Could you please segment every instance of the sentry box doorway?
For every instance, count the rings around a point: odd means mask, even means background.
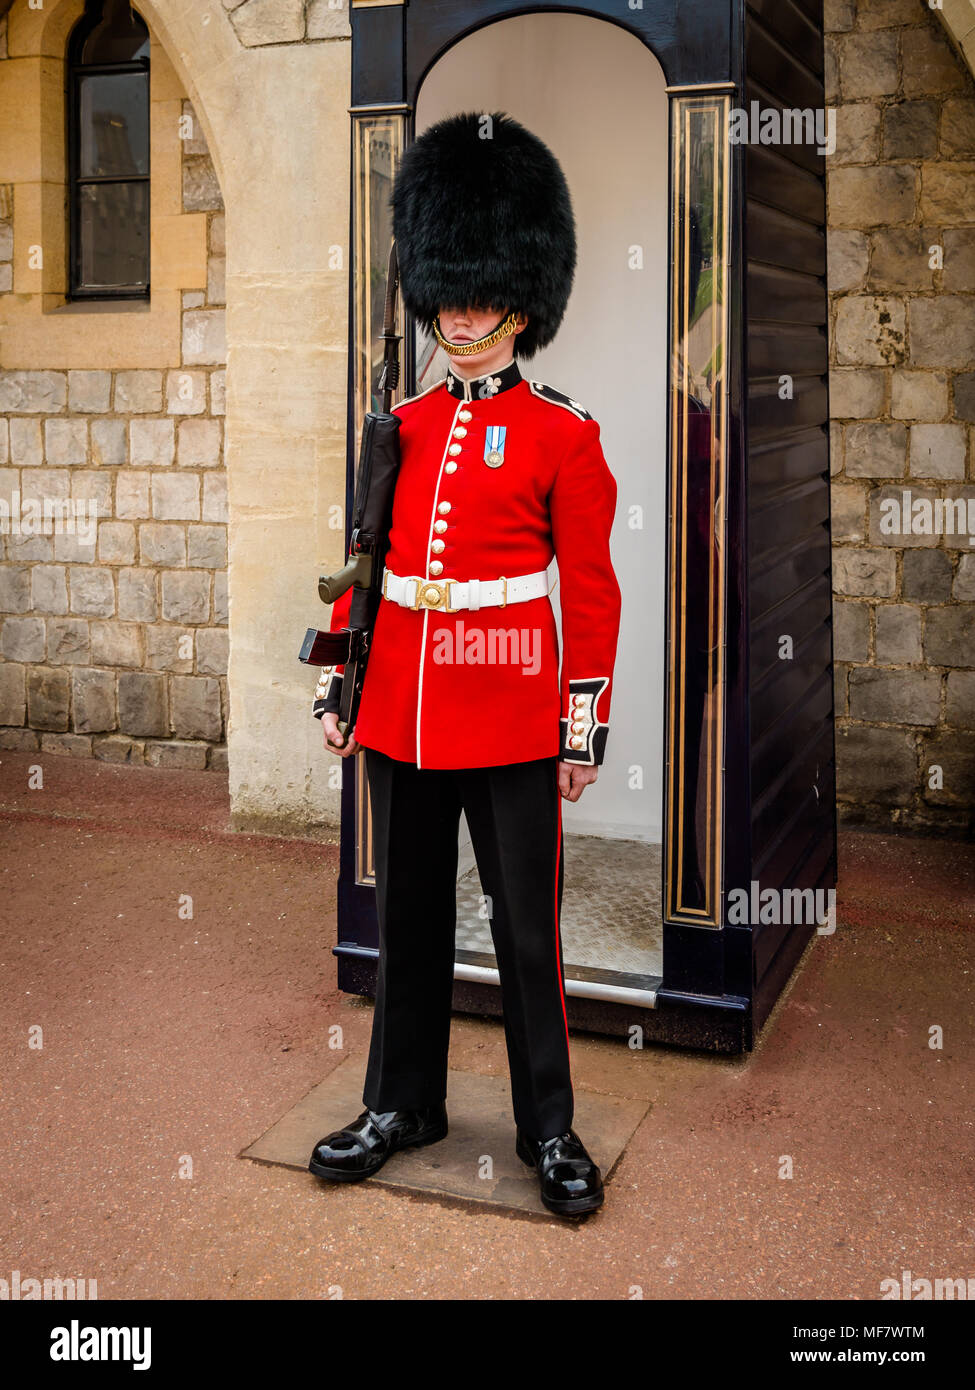
[[[562,163],[574,196],[580,261],[569,309],[556,341],[523,369],[578,398],[600,423],[606,455],[620,486],[613,552],[624,598],[613,716],[601,777],[566,814],[563,944],[570,1023],[582,1028],[728,1052],[749,1049],[812,934],[831,926],[822,910],[836,876],[830,557],[824,153],[808,136],[823,111],[823,0],[596,0],[589,4],[520,4],[494,0],[413,0],[406,4],[363,4],[352,9],[353,45],[348,507],[363,415],[376,408],[392,177],[407,142],[442,115],[461,110],[505,110],[546,140]],[[341,989],[374,994],[378,949],[368,790],[362,758],[344,779],[337,944]],[[499,981],[473,855],[461,831],[454,1003],[460,1010],[500,1015]],[[443,375],[445,360],[421,329],[405,320],[403,397]],[[805,111],[805,136],[774,142],[785,111]]]

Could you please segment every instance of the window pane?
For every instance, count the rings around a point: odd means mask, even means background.
[[[82,185],[79,189],[80,249],[80,288],[145,287],[148,283],[149,257],[148,217],[149,205],[149,183]]]
[[[123,73],[85,76],[79,78],[80,176],[147,174],[149,169],[148,73]]]
[[[100,64],[129,61],[137,58],[148,57],[150,48],[148,30],[143,20],[131,7],[128,0],[106,0],[102,20],[94,29],[84,44],[80,60],[87,64]]]

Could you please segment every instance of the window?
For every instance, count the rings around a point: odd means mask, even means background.
[[[149,298],[149,33],[146,25],[127,0],[88,0],[85,13],[72,32],[67,52],[69,270],[68,297],[72,299]]]

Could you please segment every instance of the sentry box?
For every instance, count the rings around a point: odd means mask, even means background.
[[[353,74],[350,113],[352,154],[348,516],[361,420],[377,401],[392,176],[407,142],[436,119],[459,110],[505,110],[539,135],[557,154],[572,190],[579,237],[579,263],[567,315],[556,341],[523,370],[580,400],[601,425],[603,447],[620,489],[612,553],[624,596],[613,717],[600,779],[565,814],[563,944],[570,1023],[580,1028],[728,1052],[749,1049],[813,933],[831,930],[830,894],[836,879],[828,432],[824,62],[822,0],[597,0],[587,4],[520,4],[502,0],[412,0],[352,9]],[[372,995],[379,958],[369,801],[363,759],[356,759],[344,784],[337,953],[341,989]],[[454,1007],[500,1015],[499,980],[476,866],[466,835],[461,834]],[[444,359],[421,329],[405,320],[403,397],[444,375]]]

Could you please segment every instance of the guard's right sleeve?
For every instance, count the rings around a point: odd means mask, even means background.
[[[320,719],[325,713],[339,714],[344,670],[344,663],[333,666],[323,666],[317,683],[312,711],[313,716]],[[328,631],[338,631],[349,625],[353,587],[350,587],[332,606]]]

